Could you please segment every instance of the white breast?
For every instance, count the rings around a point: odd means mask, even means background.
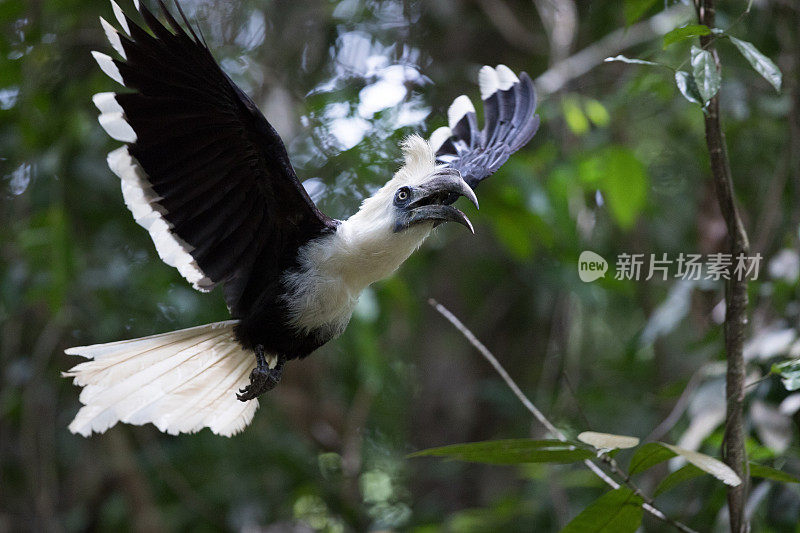
[[[324,236],[309,243],[299,250],[300,268],[284,275],[284,285],[287,289],[286,299],[291,311],[290,319],[301,332],[308,333],[320,327],[332,328],[335,336],[341,334],[348,323],[362,291],[371,284],[392,274],[420,245],[430,233],[433,224],[424,223],[398,233],[392,232],[388,220],[385,228],[374,224],[366,226],[357,214],[342,223],[334,234]]]

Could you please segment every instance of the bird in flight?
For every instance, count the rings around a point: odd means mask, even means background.
[[[81,408],[68,429],[85,437],[119,423],[150,424],[169,434],[196,432],[206,427],[218,435],[231,436],[248,426],[258,406],[258,396],[278,385],[286,361],[304,357],[343,332],[365,287],[392,274],[442,222],[452,221],[473,229],[468,217],[452,205],[462,195],[479,206],[473,189],[533,137],[539,125],[534,87],[527,73],[517,77],[507,66],[483,67],[478,76],[484,111],[483,129],[479,129],[475,110],[467,95],[459,96],[448,109],[448,125],[435,130],[428,140],[413,134],[402,142],[403,164],[385,185],[363,201],[357,212],[345,220],[329,218],[315,205],[294,171],[282,140],[251,99],[223,72],[176,2],[183,26],[159,0],[163,24],[147,7],[133,0],[146,28],[138,25],[111,0],[119,30],[101,17],[102,28],[118,57],[92,52],[102,71],[128,90],[95,94],[93,101],[100,112],[99,122],[111,137],[126,144],[108,154],[108,166],[120,179],[124,201],[137,223],[148,230],[161,260],[176,269],[197,290],[207,292],[221,285],[232,319],[143,338],[66,349],[67,354],[88,358],[63,374],[81,387]]]

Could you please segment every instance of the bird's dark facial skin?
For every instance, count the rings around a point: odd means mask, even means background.
[[[396,209],[397,216],[394,229],[396,233],[422,222],[434,222],[434,226],[450,220],[466,226],[474,235],[474,230],[471,223],[464,213],[450,205],[454,197],[465,196],[478,208],[478,201],[471,187],[465,182],[457,171],[446,170],[432,176],[429,180],[418,186],[412,187],[405,186],[398,189],[395,193],[393,202]]]

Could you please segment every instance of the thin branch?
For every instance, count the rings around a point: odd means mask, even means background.
[[[743,533],[749,530],[745,514],[745,505],[747,498],[746,454],[744,440],[743,417],[745,368],[743,348],[747,316],[748,295],[746,275],[731,275],[725,286],[726,315],[724,328],[727,362],[726,385],[726,420],[723,453],[725,461],[744,482],[735,487],[728,487],[728,502],[731,531],[735,533]],[[732,258],[749,255],[749,242],[735,200],[732,176],[725,137],[721,126],[719,104],[719,96],[715,95],[709,102],[704,119],[706,139],[715,189],[720,209],[726,223],[729,241],[729,248]],[[711,28],[715,26],[715,0],[700,0],[698,12],[699,22]],[[712,55],[718,71],[721,67],[714,40],[708,36],[700,36],[700,42]]]
[[[501,0],[477,0],[477,2],[488,18],[492,22],[496,29],[508,43],[524,51],[529,52],[535,51],[537,47],[537,40],[535,34],[529,31],[525,25],[519,19],[516,13],[506,4]]]
[[[521,402],[548,431],[561,441],[569,441],[564,433],[551,423],[543,414],[526,396],[497,359],[457,317],[444,306],[431,297],[428,301],[430,305],[454,326],[481,354],[494,368]],[[619,467],[615,460],[606,454],[601,453],[598,458],[609,466],[613,472],[621,477],[624,484],[644,501],[643,509],[663,521],[684,533],[698,533],[681,522],[668,517],[655,506],[653,499],[643,493],[631,479],[629,474]],[[592,460],[586,459],[583,464],[614,490],[620,488],[620,484],[613,479]]]
[[[550,45],[549,55],[551,65],[560,62],[568,57],[577,33],[578,17],[577,7],[574,0],[532,0],[547,34]]]
[[[561,375],[568,390],[573,400],[575,407],[583,421],[587,430],[592,430],[591,424],[588,418],[583,410],[581,406],[575,390],[572,385],[566,371],[562,371]]]
[[[445,317],[473,345],[494,368],[521,402],[548,431],[554,435],[560,440],[567,441],[567,437],[547,419],[539,409],[529,400],[495,357],[475,336],[462,322],[445,307],[432,298],[428,302],[434,309]]]
[[[536,78],[535,83],[537,90],[544,95],[554,93],[560,90],[571,81],[587,73],[598,65],[603,64],[604,60],[634,46],[645,43],[675,27],[690,16],[690,11],[680,4],[665,10],[649,19],[635,24],[629,27],[615,30],[588,47],[557,63]]]
[[[693,374],[679,398],[668,415],[644,440],[647,442],[659,440],[676,424],[688,407],[689,401],[692,395],[700,384],[702,377],[702,369],[700,369]]]

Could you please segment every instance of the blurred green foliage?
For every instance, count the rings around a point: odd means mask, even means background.
[[[123,206],[118,181],[105,165],[105,154],[116,146],[96,123],[91,95],[115,88],[93,63],[89,50],[109,50],[96,17],[113,18],[106,0],[0,0],[0,530],[78,530],[441,531],[550,531],[563,527],[607,490],[597,478],[573,465],[490,466],[405,458],[412,451],[459,442],[547,436],[468,343],[426,304],[431,296],[448,306],[494,352],[539,408],[570,436],[589,429],[680,443],[717,457],[721,439],[722,375],[721,282],[614,280],[614,260],[620,253],[712,253],[724,250],[724,230],[710,182],[701,111],[684,100],[668,70],[599,60],[539,98],[542,126],[533,141],[478,190],[482,210],[471,214],[477,236],[443,227],[391,278],[364,294],[347,333],[302,362],[292,363],[245,433],[227,440],[207,432],[172,438],[147,427],[120,426],[86,440],[65,429],[78,408],[78,389],[58,375],[76,362],[62,353],[65,347],[135,337],[220,320],[227,316],[221,294],[197,294],[156,256],[152,243]],[[476,99],[479,66],[503,63],[538,77],[582,49],[654,60],[687,70],[692,37],[662,49],[664,33],[695,20],[689,8],[665,29],[646,24],[666,6],[657,1],[554,2],[573,16],[549,25],[547,1],[253,0],[233,1],[183,0],[182,6],[199,25],[221,65],[255,100],[282,135],[301,177],[320,177],[329,186],[320,206],[332,216],[345,217],[396,169],[402,136],[443,124],[447,105],[462,92]],[[721,5],[717,23],[774,60],[784,74],[779,94],[733,46],[722,45],[722,107],[735,184],[753,249],[764,257],[758,280],[750,284],[747,419],[751,459],[794,475],[800,474],[798,399],[770,372],[771,364],[800,355],[800,295],[797,267],[800,232],[800,14],[793,2],[759,2],[739,21],[747,1]],[[656,501],[665,512],[702,531],[723,525],[724,488],[708,476],[683,476]],[[762,478],[750,480],[755,531],[791,531],[800,513],[799,486]],[[401,99],[382,109],[364,109],[364,90],[391,75],[403,80]],[[589,248],[612,264],[605,278],[586,284],[577,277],[577,257]],[[641,485],[651,493],[669,471],[666,462],[642,473]],[[644,514],[643,529],[662,532],[666,526]],[[643,35],[619,50],[620,35]]]

